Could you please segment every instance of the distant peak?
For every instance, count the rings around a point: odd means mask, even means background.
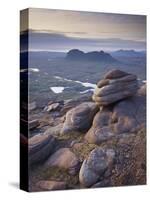
[[[95,61],[110,62],[114,62],[117,60],[113,58],[109,53],[105,53],[103,50],[99,51],[94,51],[88,52],[86,53],[78,49],[73,49],[71,50],[67,53],[66,59],[70,60],[74,60],[79,61],[77,60],[88,61]]]

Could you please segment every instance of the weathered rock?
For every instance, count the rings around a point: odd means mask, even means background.
[[[95,93],[93,93],[97,96],[102,97],[108,95],[113,94],[117,92],[122,92],[122,90],[125,91],[131,91],[135,89],[136,87],[137,89],[137,81],[131,81],[131,84],[130,82],[126,83],[121,83],[111,84],[101,88],[96,88]]]
[[[47,159],[51,154],[52,153],[53,153],[55,145],[56,145],[56,140],[53,136],[49,135],[45,135],[39,134],[29,139],[29,163],[30,165],[34,164],[41,163]]]
[[[50,105],[49,104],[46,110],[48,112],[54,111],[58,109],[59,105],[59,103],[54,103]]]
[[[81,184],[85,187],[89,187],[98,182],[104,175],[106,171],[106,170],[111,169],[114,161],[115,155],[115,153],[113,149],[108,149],[100,148],[101,147],[94,149],[90,154],[88,158],[85,160],[84,161],[81,167],[79,175],[79,179]]]
[[[101,181],[91,186],[93,187],[90,188],[94,188],[107,187],[112,186],[111,183],[112,182],[108,179],[105,179]]]
[[[102,106],[106,106],[113,103],[126,98],[129,97],[133,96],[137,91],[138,87],[138,83],[137,78],[135,75],[129,74],[125,72],[118,70],[113,70],[109,72],[108,72],[104,78],[104,79],[98,82],[97,87],[94,92],[92,99],[99,105]]]
[[[36,119],[34,120],[29,121],[28,125],[30,130],[34,129],[40,125],[39,122],[40,121]]]
[[[68,148],[62,148],[58,150],[51,156],[50,157],[46,162],[45,165],[46,168],[51,167],[56,167],[61,168],[66,170],[71,174],[76,174],[79,170],[80,165],[79,160],[75,154]]]
[[[123,77],[129,74],[125,72],[117,69],[115,69],[110,71],[103,77],[106,79],[114,79]]]
[[[61,123],[56,126],[51,127],[47,129],[44,133],[44,134],[49,135],[55,136],[60,135],[61,130],[63,126],[63,124]]]
[[[64,100],[64,105],[62,107],[60,111],[62,115],[69,111],[71,109],[75,107],[84,102],[92,102],[92,99],[91,94],[85,94],[80,97],[74,99]]]
[[[37,185],[36,183],[37,187],[38,187],[42,190],[48,191],[51,190],[63,190],[67,188],[67,184],[65,182],[61,181],[49,181],[43,180],[38,182],[37,181]]]
[[[66,117],[66,119],[64,123],[63,127],[61,131],[62,134],[70,134],[72,132],[83,132],[87,131],[90,127],[92,123],[94,116],[98,110],[98,108],[96,104],[92,102],[85,102],[87,103],[83,103],[67,112]]]
[[[146,123],[146,97],[141,95],[134,95],[136,96],[121,101],[111,106],[105,107],[98,112],[94,118],[92,127],[90,128],[85,137],[86,140],[90,143],[94,143],[98,144],[113,137],[118,137],[119,134],[126,133],[132,133],[137,131],[144,127]]]

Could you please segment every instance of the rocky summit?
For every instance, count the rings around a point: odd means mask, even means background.
[[[118,70],[112,70],[105,75],[104,79],[100,80],[97,84],[97,88],[95,90],[92,99],[100,106],[104,106],[109,105],[118,101],[134,95],[136,92],[138,88],[138,84],[137,77],[134,75]]]
[[[116,186],[146,184],[146,85],[142,83],[138,84],[138,79],[135,75],[119,70],[112,70],[107,73],[102,80],[98,82],[92,98],[90,93],[88,96],[61,102],[50,102],[41,113],[36,114],[36,109],[30,111],[33,115],[30,122],[35,125],[29,126],[29,131],[30,137],[29,142],[23,135],[21,138],[22,147],[26,146],[28,141],[29,151],[29,161],[30,177],[29,186],[31,191],[72,189]]]

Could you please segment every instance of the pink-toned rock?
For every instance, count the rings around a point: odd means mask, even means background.
[[[46,162],[45,165],[46,168],[51,167],[56,167],[64,169],[68,171],[69,173],[74,175],[75,174],[78,172],[80,163],[79,164],[79,160],[75,154],[68,148],[62,148],[58,150],[51,156],[50,157]]]
[[[100,144],[102,142],[112,138],[112,137],[116,137],[120,134],[125,133],[134,133],[141,129],[141,128],[145,127],[146,123],[146,97],[138,94],[134,96],[134,97],[123,100],[111,106],[105,107],[104,107],[98,112],[94,118],[93,123],[91,127],[85,136],[85,139],[90,143]]]
[[[42,190],[48,191],[51,190],[63,190],[67,188],[67,184],[65,182],[61,181],[49,181],[44,180],[40,181],[36,184],[37,186],[38,187]]]
[[[87,131],[90,127],[92,123],[94,117],[96,113],[99,109],[97,105],[95,103],[91,102],[85,102],[68,111],[66,115],[66,119],[64,123],[63,127],[61,131],[61,134],[70,134],[74,132],[83,132]]]
[[[93,101],[95,101],[97,105],[102,106],[107,106],[121,100],[135,95],[138,89],[138,84],[137,77],[134,75],[127,73],[123,71],[117,70],[111,70],[113,71],[109,71],[101,81],[99,81],[92,97]]]

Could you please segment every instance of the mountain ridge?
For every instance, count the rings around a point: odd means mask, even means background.
[[[78,61],[76,60],[83,61],[95,61],[110,62],[117,62],[117,59],[113,58],[110,54],[105,52],[101,50],[102,51],[94,51],[88,52],[86,53],[78,49],[73,49],[71,50],[67,53],[66,58],[68,60],[73,60]]]

